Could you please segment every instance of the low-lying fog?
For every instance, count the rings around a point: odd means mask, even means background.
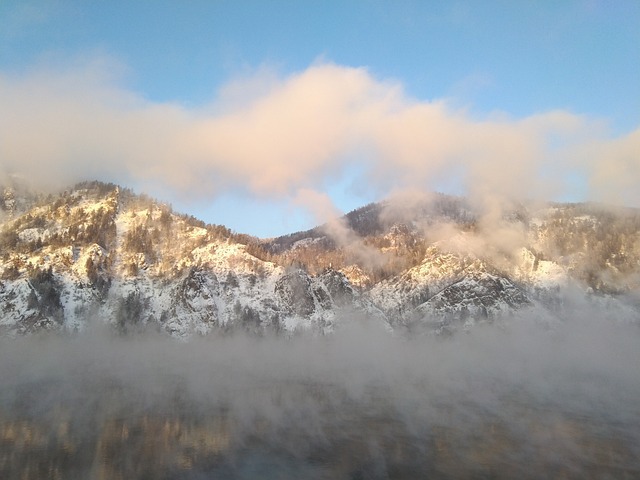
[[[638,478],[640,471],[640,332],[637,324],[604,321],[594,312],[592,318],[576,317],[549,328],[532,321],[515,320],[506,326],[483,326],[448,337],[400,338],[362,322],[342,328],[331,337],[255,338],[240,336],[216,337],[183,342],[152,336],[124,338],[97,329],[72,337],[35,337],[0,340],[0,478],[429,478]]]

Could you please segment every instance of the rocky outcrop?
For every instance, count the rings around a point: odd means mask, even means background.
[[[474,272],[441,290],[415,309],[412,313],[414,323],[421,323],[437,330],[443,330],[452,331],[458,328],[468,327],[478,322],[482,322],[511,314],[517,310],[532,305],[526,294],[508,279],[485,272]]]
[[[275,287],[275,293],[282,304],[286,312],[302,316],[307,316],[313,314],[316,309],[316,303],[322,304],[322,299],[318,299],[313,290],[311,284],[311,278],[301,270],[296,270],[285,274],[277,280]]]

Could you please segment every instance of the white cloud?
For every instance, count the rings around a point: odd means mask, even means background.
[[[407,97],[400,84],[377,80],[366,69],[345,67],[328,63],[314,64],[304,71],[281,77],[265,68],[252,77],[228,83],[211,105],[196,109],[169,103],[155,103],[120,85],[101,61],[59,71],[44,68],[19,75],[0,75],[0,161],[4,171],[21,171],[39,182],[69,183],[80,179],[97,177],[123,181],[156,182],[178,194],[207,198],[238,186],[262,197],[293,198],[302,190],[319,190],[326,179],[338,176],[347,162],[364,164],[362,181],[373,185],[383,195],[393,189],[432,188],[435,182],[454,174],[461,177],[462,185],[489,210],[505,198],[549,196],[549,178],[555,178],[557,188],[572,170],[584,171],[596,196],[638,203],[638,130],[621,139],[607,138],[603,129],[595,128],[593,120],[562,111],[545,112],[518,119],[493,115],[478,119],[441,101],[421,101]]]

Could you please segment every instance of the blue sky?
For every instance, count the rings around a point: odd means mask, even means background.
[[[270,236],[310,227],[334,212],[350,210],[399,190],[420,188],[469,193],[479,181],[504,194],[512,193],[487,180],[486,169],[511,184],[531,175],[560,181],[554,190],[533,189],[562,199],[582,196],[608,200],[611,193],[625,193],[612,201],[635,204],[633,172],[640,170],[637,143],[640,115],[640,3],[636,1],[473,1],[469,2],[379,1],[164,1],[110,2],[0,0],[0,97],[10,105],[0,113],[9,145],[1,154],[5,172],[23,169],[28,176],[46,162],[62,181],[80,175],[95,175],[145,190],[202,219],[255,235]],[[77,123],[82,127],[62,131],[63,143],[54,138],[62,126],[40,126],[57,118],[61,125]],[[333,130],[314,136],[323,121],[354,133],[346,135]],[[142,131],[138,143],[117,125],[134,125]],[[311,117],[308,128],[293,128],[291,138],[283,118],[295,125]],[[510,138],[511,151],[496,148],[496,138]],[[153,140],[173,137],[177,138],[157,152]],[[317,96],[336,108],[329,110],[307,98]],[[199,144],[182,159],[179,146]],[[477,147],[491,153],[491,158],[474,156]],[[299,106],[306,116],[286,113]],[[285,141],[302,144],[281,150]],[[450,136],[458,138],[443,145],[439,139]],[[599,152],[600,158],[584,156],[586,151]],[[112,151],[101,143],[122,144]],[[127,160],[107,159],[107,153]],[[23,143],[12,140],[24,135]]]

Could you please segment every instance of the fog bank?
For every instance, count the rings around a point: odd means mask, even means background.
[[[39,452],[64,471],[55,452],[62,451],[79,470],[122,475],[136,471],[153,472],[159,478],[180,472],[180,478],[198,478],[202,475],[225,475],[229,478],[256,478],[251,466],[262,465],[262,474],[276,478],[405,478],[492,475],[498,478],[534,478],[547,474],[586,478],[606,475],[628,479],[640,472],[640,371],[640,332],[636,324],[610,322],[597,317],[568,319],[551,329],[523,320],[499,327],[488,325],[450,337],[397,338],[364,324],[345,326],[331,337],[252,338],[239,335],[199,339],[186,343],[151,336],[124,338],[93,331],[73,337],[34,337],[0,340],[0,428],[0,455],[14,472],[34,454],[33,447],[15,432],[29,429],[32,438],[42,438]],[[124,452],[148,452],[128,465],[116,461]]]

